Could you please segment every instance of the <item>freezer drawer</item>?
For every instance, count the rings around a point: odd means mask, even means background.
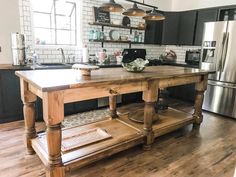
[[[236,88],[230,86],[228,87],[225,85],[220,85],[209,83],[211,84],[208,83],[207,91],[205,92],[205,96],[203,105],[203,109],[208,111],[231,117],[236,118]]]

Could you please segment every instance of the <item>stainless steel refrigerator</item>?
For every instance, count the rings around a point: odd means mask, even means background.
[[[224,21],[220,22],[211,22],[205,23],[203,39],[201,56],[201,60],[200,67],[203,69],[207,69],[217,71],[213,74],[210,74],[208,80],[208,85],[203,105],[203,109],[212,112],[231,117],[236,118],[236,21]]]

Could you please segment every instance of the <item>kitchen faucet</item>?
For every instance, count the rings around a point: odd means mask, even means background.
[[[63,48],[60,48],[56,49],[61,51],[62,59],[62,63],[65,64],[65,57]]]

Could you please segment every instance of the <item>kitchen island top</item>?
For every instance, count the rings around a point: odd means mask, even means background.
[[[207,71],[197,69],[180,67],[170,66],[151,66],[146,68],[143,72],[139,73],[133,73],[125,71],[123,68],[103,68],[96,71],[93,71],[91,76],[82,76],[79,71],[71,69],[55,70],[45,70],[23,71],[16,71],[16,74],[42,91],[51,91],[67,89],[72,88],[76,88],[88,86],[92,86],[95,84],[107,83],[107,84],[111,83],[113,84],[123,82],[141,81],[145,81],[154,79],[158,79],[180,77],[184,77],[202,74],[207,74]]]

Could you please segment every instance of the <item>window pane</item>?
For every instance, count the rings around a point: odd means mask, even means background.
[[[71,30],[76,30],[76,12],[75,9],[71,15],[71,20],[70,18],[71,22]]]
[[[50,44],[55,44],[55,34],[54,30],[47,29],[35,28],[35,44],[41,44],[39,45]]]
[[[36,27],[40,27],[51,28],[51,21],[50,16],[51,16],[50,14],[34,13],[33,17],[34,19],[34,26]]]
[[[56,17],[57,29],[68,29],[69,31],[70,27],[70,18],[65,16],[59,16],[57,15]]]
[[[70,2],[70,0],[32,0],[33,7],[34,33],[35,31],[34,37],[35,35],[35,44],[39,44],[40,45],[44,44],[65,45],[76,45],[77,41],[76,37],[77,27],[76,7],[76,3],[74,2]]]
[[[56,14],[59,15],[64,15],[69,17],[71,14],[74,7],[74,3],[67,2],[63,0],[57,0],[55,4],[56,8]]]
[[[66,44],[73,45],[77,44],[75,42],[75,31],[63,30],[57,30],[57,44]]]
[[[51,13],[51,11],[53,8],[53,0],[32,0],[32,7],[33,11],[43,12],[50,13]]]

